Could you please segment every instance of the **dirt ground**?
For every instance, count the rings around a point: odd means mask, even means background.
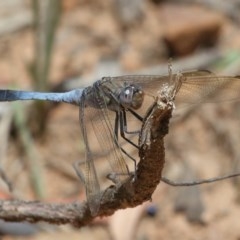
[[[214,69],[217,74],[240,75],[240,62],[239,57],[240,41],[239,20],[236,13],[240,9],[236,1],[212,1],[212,4],[182,1],[133,1],[103,1],[65,0],[59,26],[56,33],[49,80],[52,89],[61,87],[63,91],[75,86],[89,85],[100,76],[108,76],[117,69],[116,73],[137,72],[148,68],[151,75],[151,66],[167,66],[170,57],[179,62],[181,67],[182,60],[195,55],[191,68],[207,67],[208,57],[204,63],[198,64],[198,53],[214,51],[226,53],[222,59],[211,62],[209,68]],[[8,226],[10,233],[3,239],[100,239],[182,239],[191,240],[240,239],[239,217],[240,209],[239,181],[237,178],[193,187],[171,187],[161,182],[152,197],[152,201],[133,209],[120,210],[110,217],[95,220],[91,225],[78,229],[69,225],[61,226],[54,226],[44,223],[29,226],[24,224],[19,228],[24,229],[28,227],[36,232],[29,236],[12,236],[14,227]],[[84,188],[75,175],[72,165],[76,160],[84,159],[83,147],[80,134],[78,107],[61,104],[52,107],[47,119],[46,131],[42,137],[32,137],[31,144],[35,159],[29,159],[24,152],[12,123],[16,122],[14,112],[25,104],[1,103],[0,108],[8,110],[1,116],[11,116],[0,119],[1,146],[0,151],[1,166],[13,184],[14,190],[11,195],[3,181],[0,186],[2,198],[15,197],[26,200],[37,199],[29,168],[34,165],[37,170],[37,181],[41,185],[42,201],[51,202],[68,202],[85,199]],[[169,134],[166,138],[166,166],[163,175],[178,182],[190,181],[226,175],[240,170],[239,158],[240,154],[239,146],[240,142],[239,111],[238,100],[229,102],[222,101],[211,104],[181,106],[176,105],[176,113],[172,119]],[[2,30],[0,24],[0,88],[10,88],[29,89],[33,88],[29,67],[34,58],[34,31],[27,17],[31,9],[30,1],[19,0],[15,1],[11,0],[8,5],[3,3],[0,13],[0,18],[6,20],[6,24],[16,24],[15,30]],[[26,22],[19,26],[20,21],[15,19],[16,12],[21,12]],[[239,91],[230,86],[229,95],[234,94]],[[104,164],[99,170],[104,175]],[[5,118],[11,121],[3,123]]]

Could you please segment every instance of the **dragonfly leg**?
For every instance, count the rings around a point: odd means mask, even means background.
[[[124,133],[129,134],[139,134],[140,132],[140,130],[130,131],[128,131],[127,126],[127,122],[126,113],[124,109],[122,112],[122,116],[121,114],[122,118],[122,121]],[[140,117],[141,116],[137,115],[138,116]]]
[[[79,168],[79,166],[85,164],[85,161],[82,161],[78,160],[73,163],[73,167],[78,177],[83,183],[85,187],[87,198],[87,199],[91,213],[92,216],[96,216],[99,210],[101,200],[102,196],[102,194],[97,194],[100,192],[91,192],[92,188],[87,185],[85,177],[83,173]]]
[[[137,163],[135,158],[134,158],[121,147],[120,146],[121,151],[129,158],[134,162],[134,171],[136,174],[137,167]],[[128,167],[127,165],[128,175],[130,172],[128,168]]]
[[[79,168],[79,166],[85,164],[85,161],[83,161],[77,160],[79,161],[75,161],[73,164],[73,167],[78,177],[82,182],[85,186],[86,181],[85,180],[85,178],[83,173]]]
[[[138,150],[139,148],[139,146],[137,145],[125,136],[125,129],[127,129],[127,126],[126,115],[125,111],[121,111],[120,114],[120,119],[119,123],[120,127],[120,133],[121,137],[133,146],[137,148]],[[135,134],[140,133],[138,132],[140,131],[136,131],[136,132],[133,133]]]
[[[132,172],[131,173],[128,169],[128,173],[113,173],[107,174],[106,178],[110,180],[115,184],[116,184],[120,183],[116,180],[118,175],[123,176],[124,176],[126,175],[133,179],[137,178],[136,177],[136,171]]]
[[[114,128],[115,138],[114,137],[115,141],[118,141],[118,133],[119,125],[118,127],[119,123],[119,112],[115,112],[115,124]]]
[[[118,141],[117,143],[118,138],[119,124],[119,112],[116,112],[115,120],[115,124],[114,129],[115,136],[114,140],[116,145],[119,145]],[[137,168],[137,163],[135,158],[134,158],[128,153],[127,152],[124,148],[120,147],[121,151],[129,158],[134,162],[134,167],[135,173]],[[126,166],[128,170],[128,174],[129,172],[128,166]]]
[[[143,117],[142,117],[134,111],[130,109],[128,109],[129,112],[137,118],[135,119],[137,119],[142,122],[143,122]]]

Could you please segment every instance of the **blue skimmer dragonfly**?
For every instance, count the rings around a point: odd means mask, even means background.
[[[89,131],[93,130],[101,150],[105,153],[111,167],[111,177],[115,184],[120,184],[128,179],[131,175],[125,158],[133,158],[121,146],[119,142],[120,137],[137,148],[140,147],[127,136],[133,134],[138,135],[140,129],[128,130],[128,124],[127,115],[130,115],[141,122],[142,118],[150,105],[159,93],[163,97],[168,94],[168,91],[174,91],[175,99],[175,104],[193,104],[205,102],[211,97],[211,101],[235,100],[239,97],[240,81],[240,77],[220,77],[208,71],[191,71],[173,74],[170,68],[169,75],[164,76],[154,75],[132,75],[113,77],[104,77],[100,80],[95,81],[92,86],[71,90],[73,91],[59,93],[22,91],[16,90],[0,90],[0,101],[35,100],[39,100],[70,103],[78,106],[80,110],[79,116],[81,130],[85,147],[85,174],[82,174],[80,170],[76,170],[78,175],[85,184],[87,198],[92,216],[96,215],[98,211],[101,198],[99,181],[94,161],[95,159],[94,149],[89,138]],[[216,90],[221,93],[214,97]],[[76,164],[74,169],[78,169],[78,164]]]

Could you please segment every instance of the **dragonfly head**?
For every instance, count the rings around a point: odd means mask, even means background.
[[[132,85],[125,86],[121,91],[119,95],[119,100],[122,106],[127,108],[134,109],[139,109],[142,105],[144,98],[144,93],[141,87],[135,84],[130,84]]]

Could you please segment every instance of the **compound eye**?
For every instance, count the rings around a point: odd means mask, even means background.
[[[124,90],[124,96],[125,100],[129,101],[130,100],[131,101],[132,96],[132,92],[130,88],[128,86],[128,88]]]
[[[131,107],[131,104],[133,95],[133,91],[132,87],[125,87],[121,93],[120,94],[120,103],[125,107]]]
[[[136,109],[140,108],[142,106],[144,95],[143,91],[138,87],[134,85],[132,85],[124,88],[122,92],[120,94],[119,98],[121,105],[127,108]]]

